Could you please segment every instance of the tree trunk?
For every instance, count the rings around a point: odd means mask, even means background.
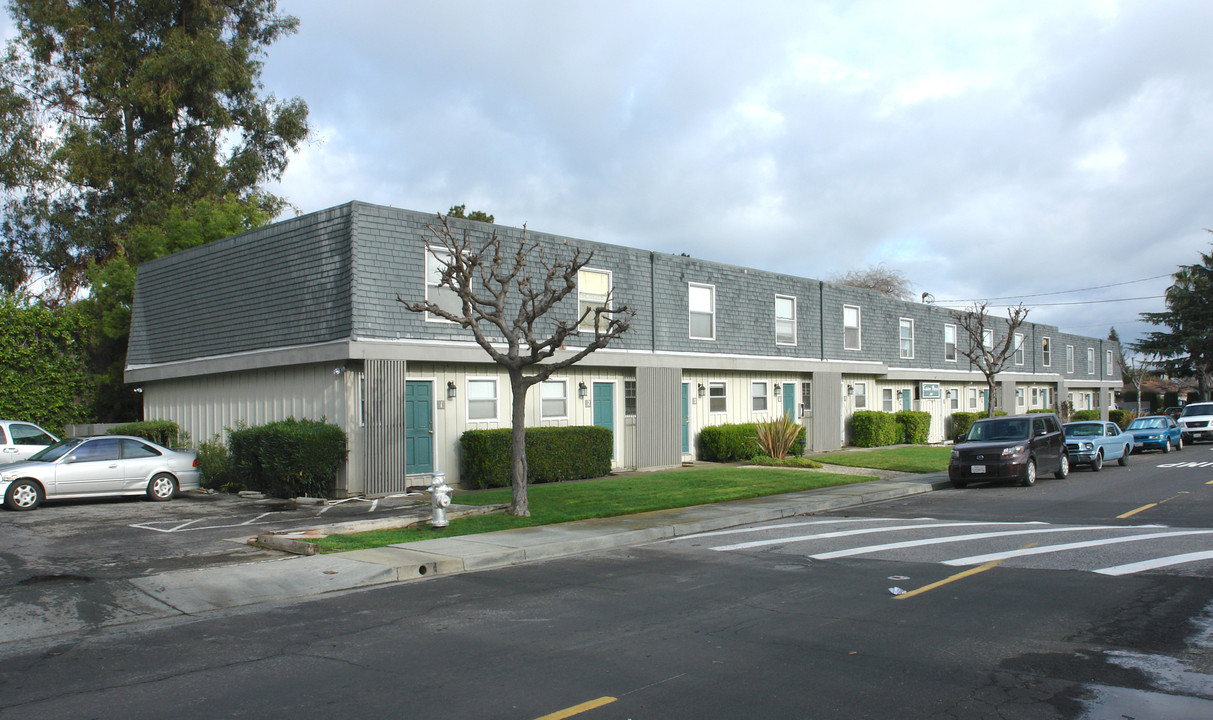
[[[993,418],[995,411],[995,402],[994,404],[996,382],[992,376],[987,376],[987,396],[986,400],[987,408],[987,418]]]
[[[522,373],[510,373],[512,396],[512,410],[511,417],[512,439],[511,449],[512,461],[512,499],[508,514],[523,517],[530,517],[527,491],[527,465],[525,435],[525,407],[527,387],[522,383]]]

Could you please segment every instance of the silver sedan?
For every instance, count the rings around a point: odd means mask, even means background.
[[[181,490],[199,489],[200,479],[195,451],[174,451],[141,438],[126,436],[98,436],[83,438],[68,438],[52,444],[25,461],[0,466],[0,496],[10,510],[33,510],[46,499],[58,499],[145,495],[153,501],[169,501]]]

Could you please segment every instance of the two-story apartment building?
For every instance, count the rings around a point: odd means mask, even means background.
[[[502,371],[459,325],[407,310],[397,299],[439,298],[440,266],[434,215],[355,202],[274,224],[139,266],[125,379],[143,389],[145,417],[176,420],[195,440],[206,440],[241,422],[259,424],[288,417],[325,419],[344,428],[351,455],[339,480],[338,494],[385,494],[403,489],[407,476],[441,471],[458,478],[458,438],[466,429],[509,427],[509,383]],[[985,381],[962,355],[962,332],[950,310],[811,279],[531,231],[526,235],[551,255],[567,258],[576,250],[594,254],[567,301],[569,318],[606,295],[635,311],[631,329],[614,343],[531,390],[527,426],[595,424],[613,429],[617,467],[648,469],[674,466],[694,457],[698,431],[707,425],[755,421],[787,412],[806,425],[810,450],[836,449],[846,443],[850,416],[857,410],[919,409],[932,413],[931,441],[944,441],[951,412],[985,408]],[[1060,333],[1056,327],[1027,323],[1018,329],[1021,350],[999,380],[996,404],[1011,413],[1055,406],[1068,399],[1076,409],[1107,408],[1122,378],[1114,342]],[[493,231],[508,244],[523,235],[519,229],[451,219],[452,226],[485,242]],[[995,321],[994,333],[1005,337],[1005,321]]]

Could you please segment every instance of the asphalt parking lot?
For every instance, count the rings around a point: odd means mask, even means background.
[[[428,511],[428,496],[356,499],[320,504],[303,504],[290,500],[245,497],[219,493],[188,492],[165,504],[136,498],[48,502],[32,512],[0,511],[0,590],[38,583],[81,582],[134,577],[155,572],[275,557],[281,554],[248,545],[247,540],[263,532],[289,532],[326,524],[392,517]]]

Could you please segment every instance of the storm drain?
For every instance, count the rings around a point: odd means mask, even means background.
[[[37,575],[26,578],[16,583],[21,586],[40,584],[60,584],[87,583],[92,581],[92,578],[86,576],[71,574],[52,574],[48,575]]]

